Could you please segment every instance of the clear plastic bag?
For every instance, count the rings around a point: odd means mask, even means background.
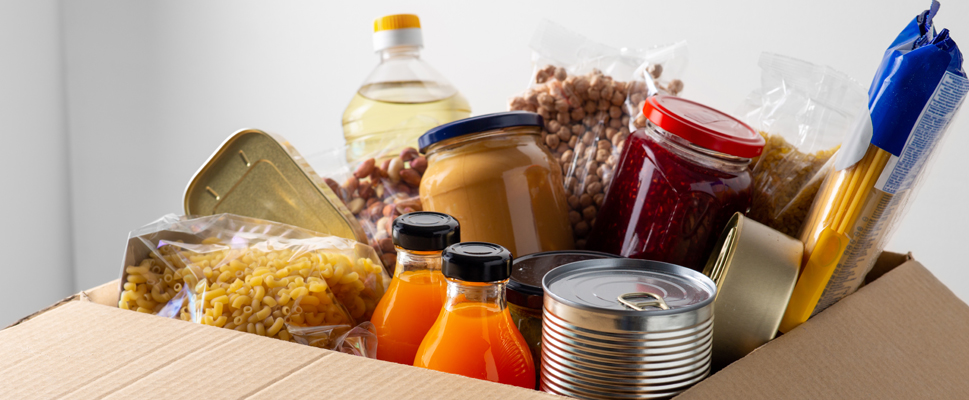
[[[777,54],[763,53],[758,63],[762,70],[761,88],[750,94],[738,113],[750,125],[765,137],[766,144],[761,155],[751,161],[752,201],[748,217],[793,237],[797,237],[809,210],[827,173],[833,165],[833,156],[854,121],[867,102],[867,96],[861,85],[846,75],[829,67],[817,65]]]
[[[368,321],[351,328],[346,325],[303,326],[290,324],[287,328],[297,343],[317,347],[327,348],[349,354],[371,358],[375,358],[377,345],[376,327]],[[332,340],[333,346],[327,346]]]
[[[347,345],[353,348],[368,349],[368,343],[355,343],[375,340],[375,336],[363,334],[369,329],[367,325],[356,331],[357,323],[367,323],[390,281],[370,246],[338,237],[325,236],[293,226],[227,214],[192,219],[168,215],[130,234],[125,258],[119,307],[209,325],[253,333],[284,340],[304,342],[328,349],[338,349]]]
[[[544,142],[562,167],[571,210],[569,216],[578,248],[584,248],[586,239],[607,191],[624,142],[631,131],[646,125],[642,110],[646,96],[660,92],[677,95],[683,88],[683,82],[677,79],[685,68],[687,52],[685,42],[643,50],[617,49],[594,42],[549,21],[542,21],[529,45],[533,51],[533,73],[529,88],[523,93],[510,99],[509,110],[522,110],[540,113],[545,120]]]
[[[420,181],[427,166],[427,159],[411,147],[405,147],[408,142],[405,137],[388,134],[379,145],[380,150],[371,154],[364,155],[361,161],[351,164],[345,162],[343,156],[347,150],[346,146],[335,147],[306,157],[306,162],[323,176],[323,181],[333,190],[359,222],[388,273],[392,275],[396,259],[396,253],[391,237],[392,222],[397,216],[422,209],[419,194]],[[399,153],[395,149],[403,148]]]

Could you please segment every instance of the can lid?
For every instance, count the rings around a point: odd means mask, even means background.
[[[393,223],[392,236],[395,245],[408,250],[417,251],[441,251],[453,244],[460,242],[460,226],[457,220],[449,215],[437,212],[424,211],[409,213],[396,218]]]
[[[524,111],[509,111],[482,115],[459,120],[438,126],[429,130],[419,138],[418,144],[422,153],[426,152],[427,147],[441,141],[469,134],[504,128],[519,126],[535,126],[540,127],[544,126],[543,118],[538,114]]]
[[[452,245],[445,249],[442,255],[442,272],[445,277],[470,282],[494,282],[507,280],[511,275],[512,257],[510,251],[500,245],[482,242],[464,242]]]
[[[366,243],[367,237],[363,227],[330,187],[320,182],[317,175],[295,148],[283,137],[255,129],[245,129],[236,132],[226,139],[195,174],[185,190],[183,203],[185,215],[206,216],[224,213],[269,220]]]
[[[603,252],[576,250],[566,250],[562,251],[552,251],[529,254],[515,259],[512,268],[512,274],[508,286],[507,299],[511,303],[530,308],[540,308],[544,291],[542,287],[542,279],[548,272],[557,267],[574,262],[592,259],[619,258],[619,256]]]
[[[716,293],[715,285],[710,279],[695,271],[676,265],[653,261],[625,259],[581,261],[557,268],[545,276],[543,285],[547,294],[566,304],[579,308],[617,312],[677,313],[704,306],[712,302]]]
[[[730,115],[704,105],[678,97],[660,94],[648,98],[643,108],[644,115],[655,125],[694,144],[707,149],[738,157],[751,158],[760,155],[765,144],[764,138],[748,125]]]

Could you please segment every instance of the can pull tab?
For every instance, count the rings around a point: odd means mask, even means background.
[[[645,311],[645,307],[657,307],[663,310],[669,310],[669,307],[660,295],[648,292],[632,292],[618,296],[618,301],[628,307],[638,311]]]

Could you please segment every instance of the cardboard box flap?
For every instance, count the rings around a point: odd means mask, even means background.
[[[72,301],[36,316],[28,322],[0,331],[0,382],[17,383],[0,385],[0,399],[94,398],[117,399],[151,398],[156,399],[180,399],[201,397],[215,399],[322,398],[412,399],[552,399],[550,395],[524,389],[447,374],[366,359],[235,331],[211,327],[108,307],[89,302]]]
[[[120,284],[120,280],[115,280],[96,287],[67,297],[51,305],[18,320],[11,324],[6,328],[16,326],[69,302],[79,301],[84,302],[90,302],[113,307],[117,307],[118,303],[119,295],[118,289]]]
[[[682,394],[676,399],[809,399],[832,398],[969,398],[969,306],[958,298],[917,261],[910,260],[819,314],[806,323],[757,350]]]

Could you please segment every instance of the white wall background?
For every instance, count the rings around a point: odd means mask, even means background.
[[[24,284],[8,285],[0,294],[0,327],[67,294],[116,278],[127,232],[169,212],[181,212],[182,191],[194,172],[229,134],[242,127],[254,127],[282,134],[307,155],[342,141],[340,117],[353,92],[376,62],[370,39],[374,16],[408,11],[421,16],[426,46],[424,57],[454,83],[470,101],[475,114],[505,110],[506,99],[526,86],[530,72],[529,40],[537,20],[547,18],[614,47],[645,47],[687,39],[691,52],[683,96],[732,112],[759,83],[758,54],[767,50],[838,68],[868,86],[884,49],[907,22],[929,4],[926,0],[719,1],[715,0],[613,2],[521,1],[453,2],[369,1],[365,2],[149,1],[111,0],[66,1],[4,0],[0,5],[0,118],[6,125],[0,160],[0,209],[5,210],[0,249],[7,256],[0,272]],[[962,155],[969,146],[969,117],[963,115],[951,128],[933,171],[888,249],[912,252],[964,300],[969,300],[969,269],[962,253],[968,238],[969,212],[963,205],[969,196]],[[951,28],[954,38],[969,45],[969,4],[963,0],[943,0],[938,26]]]
[[[48,305],[74,291],[70,206],[70,182],[67,175],[68,138],[65,120],[63,66],[63,56],[60,38],[61,27],[57,0],[14,1],[0,1],[0,154],[0,257],[0,273],[7,283],[0,291],[0,329],[20,317]]]

